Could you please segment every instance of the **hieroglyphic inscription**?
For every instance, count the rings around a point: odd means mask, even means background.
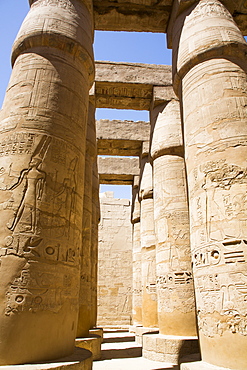
[[[80,226],[81,222],[77,221],[81,202],[77,202],[78,193],[77,192],[78,180],[77,169],[79,158],[74,148],[61,140],[46,135],[36,134],[19,133],[14,135],[5,136],[2,142],[0,161],[0,207],[2,211],[3,221],[1,225],[0,257],[4,259],[13,256],[26,259],[26,266],[12,282],[6,294],[7,300],[5,314],[9,315],[21,311],[50,310],[57,313],[63,302],[69,299],[72,304],[76,304],[76,296],[78,292],[79,279],[72,282],[74,271],[79,269],[80,261],[80,239],[81,233]],[[13,161],[12,155],[19,154],[18,161]]]

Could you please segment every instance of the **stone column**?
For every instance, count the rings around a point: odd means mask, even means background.
[[[197,337],[193,278],[192,274],[189,232],[189,218],[185,172],[185,165],[183,155],[183,144],[179,102],[175,99],[157,106],[151,110],[151,125],[152,129],[151,156],[153,161],[154,217],[156,244],[156,264],[157,286],[158,316],[159,334],[144,336],[143,349],[144,357],[177,364],[180,358],[191,353],[198,353],[198,342]]]
[[[92,254],[92,266],[91,264],[92,272],[92,305],[91,324],[91,328],[96,327],[97,321],[97,286],[98,278],[97,274],[98,268],[98,227],[100,220],[100,212],[99,189],[99,180],[97,162],[97,158],[96,156],[93,166],[93,171],[92,194],[92,199],[93,203],[92,214],[92,250],[91,248]]]
[[[45,361],[67,355],[73,351],[77,325],[80,272],[80,259],[84,178],[85,135],[87,122],[88,100],[88,93],[93,77],[93,55],[92,51],[93,33],[91,1],[66,0],[62,1],[41,0],[31,2],[31,9],[24,21],[13,47],[13,71],[7,91],[1,115],[0,134],[1,149],[0,164],[1,169],[0,190],[0,254],[1,258],[0,273],[0,364],[18,364]]]
[[[88,119],[86,141],[85,171],[84,176],[84,189],[83,212],[82,237],[81,266],[81,275],[79,299],[79,312],[77,332],[77,337],[87,337],[89,334],[89,330],[92,326],[93,304],[92,295],[94,290],[92,284],[92,279],[93,267],[95,264],[94,258],[98,258],[93,254],[92,235],[92,217],[93,199],[92,201],[93,193],[93,166],[96,156],[96,139],[95,116],[95,106],[93,101],[89,101]]]
[[[172,33],[174,87],[182,102],[185,140],[185,155],[187,170],[190,206],[191,242],[195,282],[198,320],[202,358],[208,363],[233,369],[245,369],[247,361],[247,320],[246,316],[247,306],[247,251],[246,246],[247,222],[246,199],[247,169],[247,127],[246,123],[247,115],[246,42],[227,9],[217,0],[201,0],[180,14],[174,22]]]
[[[142,261],[142,323],[144,327],[157,328],[158,321],[157,316],[157,307],[156,284],[156,269],[155,246],[154,221],[153,196],[152,167],[149,161],[148,155],[145,155],[141,161],[141,171],[140,188],[141,212],[140,227],[141,239]]]
[[[142,256],[141,251],[140,228],[140,212],[139,189],[139,176],[135,176],[132,189],[132,207],[131,220],[133,227],[133,237],[132,241],[133,245],[133,278],[132,313],[132,320],[134,327],[142,325],[142,262],[141,264]]]

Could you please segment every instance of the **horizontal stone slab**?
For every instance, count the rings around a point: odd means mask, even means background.
[[[151,32],[165,33],[168,25],[174,1],[172,0],[162,0],[158,1],[148,0],[113,0],[93,0],[94,10],[95,30],[120,31]],[[247,35],[247,7],[245,1],[235,0],[221,0],[221,1],[231,13],[235,21],[244,35]],[[186,0],[187,3],[192,4],[199,0]],[[178,1],[182,2],[185,0],[180,0]]]
[[[134,178],[134,176],[139,175],[139,158],[117,157],[105,157],[107,158],[98,157],[98,162],[99,180],[100,184],[126,185],[132,185]]]
[[[143,110],[149,110],[153,95],[153,86],[168,86],[167,96],[170,94],[172,82],[171,70],[171,66],[134,63],[104,62],[98,60],[96,63],[96,72],[94,89],[96,108],[103,108],[124,109]]]
[[[148,122],[140,121],[136,122],[132,121],[108,120],[100,120],[96,122],[96,133],[97,141],[98,155],[130,156],[139,156],[141,152],[142,146],[142,142],[149,140],[150,134],[150,123]]]

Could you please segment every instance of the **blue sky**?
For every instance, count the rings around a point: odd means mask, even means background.
[[[114,32],[108,32],[96,31],[94,46],[95,60],[103,60],[121,62],[135,62],[155,64],[171,64],[171,50],[167,50],[166,45],[166,34],[138,33]],[[29,4],[28,0],[0,0],[0,59],[1,63],[0,74],[0,107],[2,103],[11,72],[10,57],[12,44],[23,20],[29,9]],[[97,109],[96,118],[115,119],[144,120],[148,121],[148,111],[136,111],[128,110],[124,111],[109,109]],[[131,198],[130,186],[102,186],[102,191],[113,190],[116,197],[123,198]]]

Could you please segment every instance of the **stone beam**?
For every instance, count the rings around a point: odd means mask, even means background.
[[[105,157],[107,158],[98,157],[98,162],[99,180],[100,184],[124,185],[132,185],[135,176],[139,175],[139,158],[117,157]]]
[[[141,151],[143,141],[148,141],[150,134],[150,123],[141,121],[136,122],[132,121],[121,121],[115,120],[111,121],[107,120],[100,120],[96,122],[96,126],[97,146],[99,155],[129,156],[139,156]]]
[[[173,4],[181,4],[187,6],[194,3],[199,0],[161,0],[157,1],[153,0],[93,0],[94,8],[95,30],[118,31],[152,32],[164,33],[166,32]],[[235,21],[244,35],[247,35],[247,5],[245,0],[220,0],[232,14]]]
[[[131,109],[138,110],[149,110],[152,99],[154,86],[167,86],[170,90],[172,82],[171,66],[146,64],[126,63],[97,61],[96,64],[95,88],[96,106],[98,108]]]

